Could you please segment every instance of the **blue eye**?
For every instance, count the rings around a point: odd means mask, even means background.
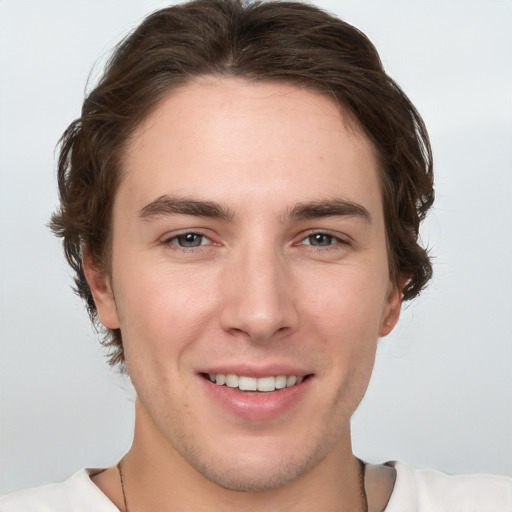
[[[194,248],[199,247],[208,243],[208,239],[203,235],[196,233],[190,232],[192,233],[186,233],[179,235],[173,237],[170,242],[181,247],[186,248]]]

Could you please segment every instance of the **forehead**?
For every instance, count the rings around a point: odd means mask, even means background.
[[[296,202],[334,196],[355,195],[380,207],[377,158],[371,143],[331,97],[285,83],[267,82],[252,83],[241,79],[204,77],[170,93],[135,131],[127,147],[120,190],[128,189],[140,205],[164,194],[173,195],[215,196],[215,200],[228,202],[230,207],[267,202],[272,198],[285,208]]]

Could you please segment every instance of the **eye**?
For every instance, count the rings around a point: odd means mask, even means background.
[[[206,236],[201,234],[192,232],[188,232],[174,236],[166,241],[166,243],[171,243],[180,247],[185,248],[194,248],[210,244],[211,242]]]
[[[320,233],[314,233],[306,237],[301,243],[303,245],[309,245],[315,247],[328,247],[340,243],[347,243],[342,240],[334,236],[327,233],[323,233],[319,232]]]

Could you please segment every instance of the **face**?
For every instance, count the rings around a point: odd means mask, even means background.
[[[170,94],[136,131],[128,148],[113,211],[112,276],[104,282],[90,265],[86,269],[102,324],[122,331],[127,368],[139,396],[139,417],[157,432],[155,441],[209,479],[231,489],[267,489],[287,484],[313,468],[324,466],[350,453],[349,420],[365,391],[370,377],[378,337],[389,333],[399,316],[399,293],[390,283],[377,159],[369,141],[354,127],[330,98],[281,83],[251,83],[240,80],[205,78]]]

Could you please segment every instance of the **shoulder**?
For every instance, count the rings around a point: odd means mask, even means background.
[[[101,470],[92,470],[82,469],[62,483],[52,484],[22,490],[0,497],[0,512],[89,512],[93,510],[97,512],[120,512],[96,486],[90,480],[90,475]]]
[[[393,492],[384,512],[499,512],[512,511],[512,479],[504,476],[482,475],[456,475],[452,476],[433,470],[418,470],[402,462],[388,463],[396,469],[396,480]]]

